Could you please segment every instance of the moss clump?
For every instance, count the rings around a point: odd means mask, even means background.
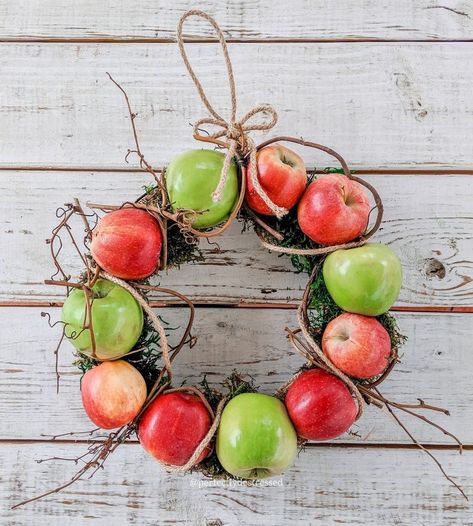
[[[146,382],[148,389],[152,387],[163,366],[161,358],[162,356],[160,345],[160,336],[157,332],[145,313],[143,329],[139,339],[131,351],[120,359],[127,361],[137,369],[143,376]],[[80,369],[83,374],[92,368],[100,364],[100,362],[84,354],[76,352],[76,360],[72,363]],[[170,327],[168,323],[160,317],[162,323],[167,332],[177,329],[174,327]]]
[[[204,260],[202,253],[199,246],[199,241],[197,237],[186,231],[180,228],[178,224],[171,220],[167,220],[167,269],[180,268],[181,264],[196,262]],[[156,185],[143,185],[145,193],[136,200],[138,202],[151,204],[160,207],[162,202],[161,191]],[[168,211],[172,211],[168,204]]]
[[[327,289],[324,281],[322,272],[318,272],[311,286],[311,291],[308,308],[308,316],[312,333],[316,342],[320,345],[323,333],[328,323],[335,318],[344,312],[334,301],[330,295]],[[387,331],[390,337],[392,350],[391,354],[392,358],[396,357],[399,349],[408,338],[400,332],[396,319],[393,315],[388,312],[376,317],[376,318],[384,327]],[[323,259],[320,259],[320,267],[322,264]]]
[[[297,218],[297,206],[288,211],[290,212],[280,219],[266,215],[263,219],[269,226],[283,235],[284,239],[280,242],[272,236],[256,223],[248,213],[242,210],[238,218],[243,222],[243,230],[253,229],[266,240],[270,243],[287,248],[308,249],[314,249],[321,248],[321,245],[314,242],[303,233],[299,226]],[[314,265],[317,261],[317,256],[305,256],[290,254],[289,257],[294,268],[297,273],[305,272],[310,274]],[[324,168],[321,173],[339,173],[343,174],[343,170],[336,168]],[[317,179],[317,175],[314,171],[308,175],[308,184]],[[280,253],[280,257],[285,255]]]
[[[180,268],[182,264],[204,261],[203,255],[199,245],[199,240],[191,234],[182,231],[177,223],[168,220],[167,225],[167,268]]]

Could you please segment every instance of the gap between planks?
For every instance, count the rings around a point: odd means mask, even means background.
[[[424,168],[411,169],[387,168],[377,169],[359,168],[351,171],[359,175],[375,175],[406,176],[417,175],[421,176],[444,175],[473,175],[473,169],[460,169],[438,168],[434,169]],[[111,172],[118,173],[144,173],[142,169],[138,168],[103,167],[96,167],[92,166],[88,167],[48,166],[39,165],[41,166],[0,166],[0,172],[15,171],[19,172],[23,171],[30,172],[89,172],[109,173]],[[320,174],[325,172],[321,170],[313,171],[309,169],[308,173],[313,174]],[[156,173],[162,173],[162,167],[154,168]]]
[[[270,38],[266,39],[262,38],[227,38],[226,42],[230,44],[309,44],[369,43],[473,43],[473,38],[454,39],[444,38],[395,38],[363,37],[347,37],[345,38]],[[169,37],[158,38],[148,37],[132,37],[128,38],[124,37],[104,37],[100,38],[92,37],[89,38],[85,37],[80,38],[68,37],[42,37],[33,36],[29,37],[23,37],[1,38],[0,43],[31,44],[56,43],[63,44],[171,44],[176,45],[176,39]],[[215,39],[209,38],[184,38],[184,42],[188,44],[215,44],[219,42]]]
[[[237,303],[194,302],[195,308],[212,308],[235,309],[241,308],[246,309],[279,309],[294,310],[298,308],[299,304],[293,303],[254,303],[242,301]],[[391,312],[433,313],[450,313],[473,314],[473,306],[395,306],[390,309]],[[0,301],[0,308],[5,308],[18,307],[22,308],[26,307],[37,308],[58,308],[63,306],[63,301],[13,300]],[[150,306],[154,308],[186,308],[181,303],[177,303],[162,301],[150,301]]]
[[[419,445],[408,443],[381,443],[333,442],[324,443],[320,442],[309,442],[303,446],[303,448],[320,449],[328,448],[375,449],[389,449],[412,450],[419,450]],[[85,445],[103,443],[103,440],[95,439],[64,439],[42,438],[40,439],[0,439],[0,447],[3,445],[18,445],[41,444],[48,444],[52,443],[64,445],[72,444]],[[437,444],[425,443],[421,446],[429,450],[436,450],[459,451],[458,445],[452,444]],[[122,445],[135,445],[139,444],[139,440],[133,439],[125,441]],[[461,448],[465,451],[473,451],[473,444],[463,444]]]

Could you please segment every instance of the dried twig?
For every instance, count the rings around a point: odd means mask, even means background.
[[[441,463],[431,451],[430,451],[415,438],[405,425],[393,411],[392,404],[386,402],[385,406],[394,419],[416,446],[428,455],[436,464],[443,475],[461,494],[466,500],[470,500],[460,485],[450,476],[446,472]],[[375,387],[375,391],[379,394],[378,390]],[[450,436],[454,436],[447,432]],[[454,438],[458,441],[458,439]]]

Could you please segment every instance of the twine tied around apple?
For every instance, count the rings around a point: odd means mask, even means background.
[[[340,249],[346,249],[355,248],[364,245],[378,230],[382,222],[384,210],[382,199],[375,187],[363,179],[353,175],[350,170],[346,161],[338,152],[326,146],[313,142],[289,136],[278,136],[265,141],[256,147],[256,152],[273,143],[288,142],[323,151],[338,160],[343,171],[343,175],[350,179],[355,181],[365,187],[371,194],[374,201],[374,205],[371,211],[376,211],[376,216],[372,227],[367,229],[359,239],[343,244],[310,248],[287,247],[277,243],[284,241],[284,236],[275,228],[269,225],[267,221],[247,207],[245,207],[245,212],[249,219],[255,223],[255,231],[262,246],[271,251],[282,254],[302,256],[323,256]]]
[[[208,431],[185,464],[181,465],[172,465],[162,462],[157,459],[160,464],[169,472],[176,473],[184,473],[189,471],[194,468],[202,454],[206,449],[210,447],[219,426],[222,412],[227,401],[226,397],[222,397],[217,406],[216,410],[214,411],[202,391],[194,386],[189,386],[185,385],[181,387],[166,389],[165,393],[182,392],[189,392],[198,396],[203,403],[212,418],[212,424]]]
[[[275,204],[269,197],[262,187],[257,177],[256,162],[256,155],[257,149],[253,139],[247,135],[251,131],[265,131],[274,127],[278,118],[276,111],[270,105],[258,105],[246,113],[241,119],[237,120],[236,115],[237,109],[236,86],[231,62],[224,34],[215,20],[205,12],[198,10],[190,10],[183,14],[179,21],[177,29],[177,40],[181,56],[188,71],[196,87],[202,102],[212,117],[203,117],[193,124],[193,135],[195,139],[204,142],[212,143],[227,150],[218,185],[212,195],[214,202],[221,200],[223,190],[227,181],[228,171],[233,158],[238,158],[240,165],[244,160],[248,160],[248,173],[256,192],[276,217],[280,218],[287,214],[288,210]],[[191,17],[199,17],[209,22],[214,30],[222,49],[226,66],[231,98],[231,112],[229,120],[224,119],[212,106],[206,94],[202,85],[192,67],[185,49],[183,33],[184,22]],[[251,122],[252,118],[260,114],[266,114],[271,118],[267,121]],[[218,132],[211,133],[207,132],[201,128],[204,124],[221,128]],[[227,142],[219,140],[223,137],[227,138]],[[242,179],[245,175],[243,172]]]
[[[130,293],[141,306],[161,338],[161,351],[167,378],[166,383],[160,387],[151,391],[141,411],[134,421],[136,423],[147,408],[159,394],[178,392],[190,392],[197,395],[200,398],[207,409],[212,419],[212,424],[207,433],[198,445],[191,456],[185,464],[181,465],[171,465],[163,462],[159,462],[168,472],[185,472],[190,470],[194,466],[201,455],[210,444],[214,437],[220,422],[220,418],[227,399],[224,397],[219,401],[215,413],[200,389],[193,386],[184,386],[177,388],[171,388],[173,376],[172,365],[172,360],[166,333],[159,318],[142,295],[129,283],[106,272],[102,271],[99,274],[104,278],[122,287]]]

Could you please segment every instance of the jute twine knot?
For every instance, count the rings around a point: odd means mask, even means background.
[[[227,149],[218,185],[212,195],[213,202],[221,200],[228,177],[228,173],[233,158],[248,159],[248,168],[249,177],[256,192],[276,217],[280,218],[288,213],[287,209],[277,206],[269,197],[262,187],[257,177],[256,160],[256,146],[254,142],[247,134],[251,131],[262,131],[272,129],[277,121],[277,113],[270,105],[259,105],[255,107],[237,121],[236,114],[237,110],[236,87],[232,65],[224,35],[216,21],[208,14],[199,10],[190,10],[183,14],[178,24],[177,31],[177,41],[182,58],[204,105],[207,109],[211,116],[200,119],[193,124],[193,134],[195,139],[205,142],[210,142]],[[213,107],[207,97],[204,90],[191,65],[184,47],[183,26],[186,19],[193,16],[201,18],[209,22],[213,28],[221,45],[225,61],[230,90],[231,102],[231,114],[229,120],[224,119]],[[212,133],[205,131],[206,135],[201,134],[205,125],[213,126],[221,129]],[[269,116],[269,120],[252,121],[253,117],[260,114]],[[219,139],[226,137],[226,142]]]

